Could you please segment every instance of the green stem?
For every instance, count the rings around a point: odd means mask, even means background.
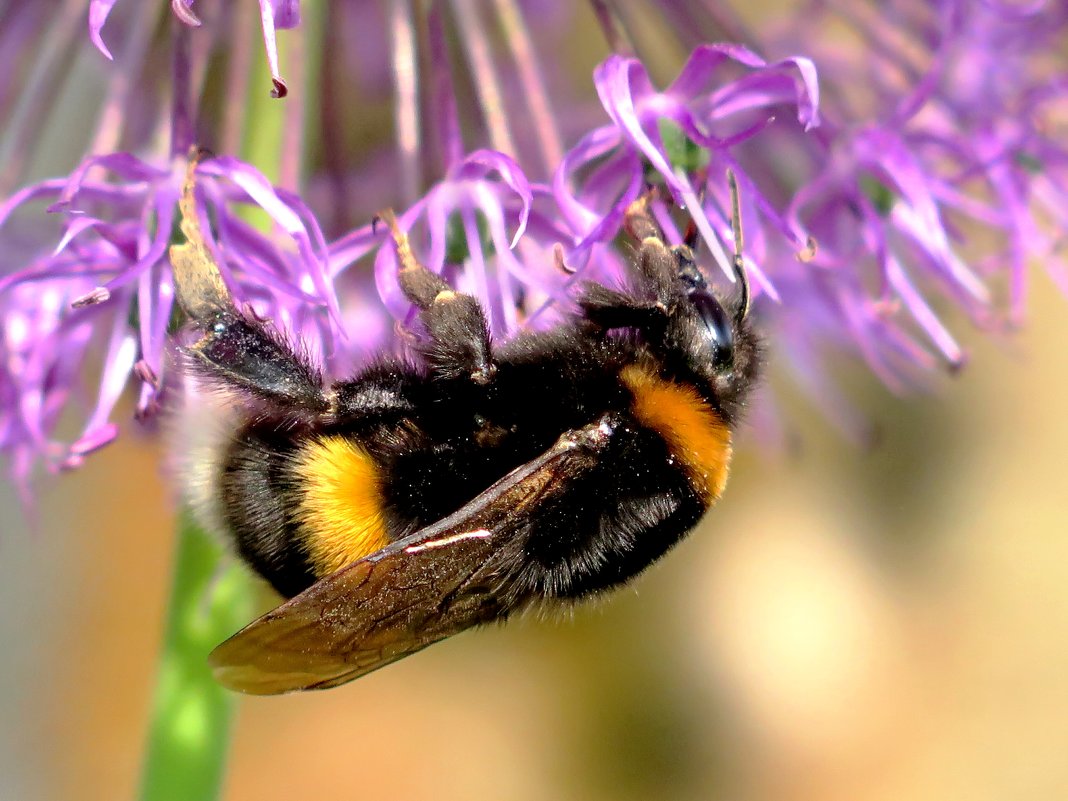
[[[165,635],[153,704],[140,798],[144,801],[210,801],[219,797],[225,769],[236,697],[215,683],[205,660],[210,650],[252,618],[252,595],[246,573],[236,565],[220,573],[221,548],[185,514],[179,521],[176,561]]]

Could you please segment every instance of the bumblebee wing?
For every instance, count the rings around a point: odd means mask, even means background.
[[[564,435],[549,451],[513,471],[452,515],[334,573],[257,620],[217,647],[208,658],[218,681],[229,688],[257,695],[333,687],[368,673],[471,626],[504,618],[526,600],[508,593],[509,579],[523,563],[526,526],[533,508],[565,490],[571,479],[594,465],[612,430],[607,423],[599,423]]]
[[[260,618],[217,647],[209,658],[217,680],[231,689],[259,695],[330,687],[344,683],[417,651],[441,639],[482,622],[491,621],[505,614],[486,587],[478,587],[473,575],[491,552],[486,542],[471,537],[431,551],[413,553],[393,552],[376,560],[364,559],[332,575]]]

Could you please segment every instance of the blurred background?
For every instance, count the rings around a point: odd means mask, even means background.
[[[982,338],[955,321],[972,358],[966,370],[941,382],[933,395],[896,399],[864,371],[843,369],[844,381],[879,433],[869,448],[843,440],[821,413],[778,383],[790,448],[763,452],[744,431],[726,496],[700,529],[633,586],[562,621],[525,620],[462,635],[341,689],[319,694],[241,700],[225,798],[234,801],[305,798],[504,799],[724,799],[762,801],[988,798],[1062,799],[1068,796],[1068,423],[1067,299],[1037,269],[1027,327],[1009,339]],[[159,438],[133,424],[130,402],[117,413],[124,435],[76,472],[40,484],[38,519],[30,526],[6,482],[0,489],[0,801],[111,801],[135,795],[171,570],[175,510]],[[27,173],[38,177],[77,161],[85,134],[69,125],[49,128],[51,164],[35,164]],[[365,129],[389,127],[389,109],[361,108]],[[568,54],[580,72],[601,56],[575,45]],[[67,87],[73,117],[90,102]]]
[[[241,700],[226,798],[234,801],[334,797],[566,799],[828,799],[1065,798],[1068,794],[1068,510],[1066,487],[1068,363],[1064,323],[1068,302],[1039,277],[1029,326],[1008,343],[972,342],[973,363],[935,396],[896,400],[866,378],[854,386],[881,431],[878,445],[860,450],[831,431],[816,410],[796,405],[795,451],[770,457],[742,444],[726,496],[702,527],[634,586],[560,623],[523,620],[502,628],[466,633],[343,688],[320,694]],[[174,507],[161,471],[160,443],[130,430],[84,469],[43,487],[38,531],[28,530],[9,487],[0,493],[0,799],[15,801],[126,799],[135,793],[169,578]]]

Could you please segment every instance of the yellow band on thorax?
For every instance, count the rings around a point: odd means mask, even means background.
[[[632,413],[644,425],[656,431],[663,437],[672,453],[689,472],[697,490],[708,505],[714,503],[722,492],[726,482],[731,454],[731,432],[723,419],[700,395],[695,388],[663,379],[650,369],[636,364],[624,367],[619,376],[633,395]]]

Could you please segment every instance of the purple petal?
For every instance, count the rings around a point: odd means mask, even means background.
[[[155,216],[156,228],[153,238],[139,255],[136,262],[103,286],[112,293],[138,279],[141,274],[162,259],[168,246],[178,199],[178,189],[164,186],[157,194],[153,204],[145,207],[142,231],[147,231],[148,217]]]
[[[89,36],[92,42],[107,59],[113,60],[112,54],[102,40],[101,31],[113,7],[116,0],[90,0],[88,15]]]
[[[103,221],[93,217],[83,216],[77,216],[68,225],[63,235],[53,251],[54,256],[65,250],[74,238],[86,230],[103,225]]]
[[[114,440],[118,434],[118,426],[113,423],[108,423],[95,429],[89,430],[70,446],[71,456],[64,465],[68,467],[80,466],[82,457],[105,446]]]
[[[331,276],[335,278],[339,275],[350,265],[362,258],[381,243],[381,235],[373,230],[369,224],[351,232],[329,246],[328,269]]]
[[[14,193],[4,202],[0,206],[0,226],[2,226],[13,211],[22,204],[44,197],[59,196],[67,184],[67,179],[49,179],[23,188]]]
[[[98,397],[93,411],[80,439],[95,440],[94,432],[106,430],[109,424],[108,420],[125,387],[137,358],[137,341],[130,332],[123,315],[115,315],[111,336],[106,352],[104,370],[101,377]]]
[[[766,61],[751,50],[741,45],[726,43],[700,45],[694,49],[676,78],[665,91],[682,99],[691,98],[700,91],[719,66],[729,60],[754,68],[766,67]]]
[[[533,194],[530,183],[523,171],[514,159],[503,153],[491,150],[478,150],[468,155],[453,171],[454,179],[463,179],[475,177],[483,177],[489,172],[497,172],[508,186],[519,196],[522,205],[517,228],[512,238],[510,247],[514,248],[524,233],[533,201]]]
[[[428,198],[426,206],[426,215],[427,225],[430,237],[430,246],[427,257],[426,265],[434,272],[439,273],[443,270],[449,234],[448,227],[448,217],[450,209],[451,201],[446,192],[438,191],[432,191]]]
[[[137,299],[139,316],[141,361],[153,373],[157,375],[162,371],[162,356],[167,326],[169,321],[174,298],[173,289],[169,279],[164,281],[164,270],[162,264],[157,264],[142,274],[138,282]]]
[[[604,126],[589,133],[573,148],[566,154],[553,176],[552,184],[554,197],[570,228],[577,232],[586,231],[602,216],[590,209],[578,199],[569,186],[572,176],[586,165],[600,158],[617,147],[622,139],[616,126]]]
[[[469,289],[465,287],[457,287],[462,291],[467,291],[477,298],[487,300],[491,297],[488,289],[487,268],[485,257],[482,247],[481,235],[478,227],[473,204],[468,202],[461,205],[460,214],[469,253],[469,259],[464,274],[472,279],[472,285]],[[498,334],[502,333],[501,322],[492,312],[493,307],[489,305],[491,332]]]
[[[820,99],[818,77],[815,65],[809,58],[796,57],[783,60],[766,66],[763,70],[741,78],[713,94],[713,105],[721,116],[741,109],[768,107],[788,103],[796,104],[798,120],[807,132],[820,124],[819,111]]]
[[[285,231],[292,236],[307,236],[307,229],[297,213],[282,201],[267,178],[255,167],[228,156],[219,156],[203,163],[198,167],[198,172],[228,180],[241,189],[255,204],[259,206]]]
[[[300,6],[300,0],[271,0],[275,26],[281,29],[289,29],[297,27],[301,23]]]
[[[278,64],[278,55],[275,29],[276,25],[274,3],[270,0],[259,0],[261,15],[261,22],[266,53],[273,84],[272,97],[279,98],[285,97],[288,93],[287,85],[280,75]]]
[[[594,70],[594,79],[598,94],[604,107],[618,127],[622,129],[652,165],[677,192],[682,189],[675,178],[670,164],[660,148],[651,140],[642,127],[635,103],[635,94],[651,94],[653,90],[644,67],[635,59],[612,55]]]
[[[110,154],[88,157],[71,173],[56,204],[50,210],[58,210],[57,207],[69,205],[80,190],[87,174],[94,166],[110,170],[126,180],[135,181],[154,181],[166,178],[169,174],[168,171],[153,167],[130,153],[120,152]]]
[[[888,270],[891,284],[900,297],[910,313],[952,365],[958,366],[963,362],[964,356],[960,347],[919,292],[908,278],[899,260],[890,257]]]
[[[378,293],[387,309],[394,318],[401,320],[406,318],[411,308],[411,304],[404,295],[397,280],[398,266],[395,249],[389,245],[383,245],[377,250],[374,262],[374,271],[376,288]]]
[[[171,0],[171,6],[174,14],[182,23],[191,27],[199,27],[203,24],[192,10],[192,0]]]
[[[325,254],[325,243],[317,224],[313,224],[310,232],[300,213],[305,212],[308,219],[315,220],[301,202],[297,210],[283,199],[282,194],[292,201],[295,196],[284,192],[280,195],[262,173],[251,166],[230,157],[218,157],[202,165],[200,169],[204,174],[224,177],[243,190],[251,200],[265,210],[268,214],[295,242],[308,275],[336,321],[340,324],[340,314],[335,296],[326,273]]]

